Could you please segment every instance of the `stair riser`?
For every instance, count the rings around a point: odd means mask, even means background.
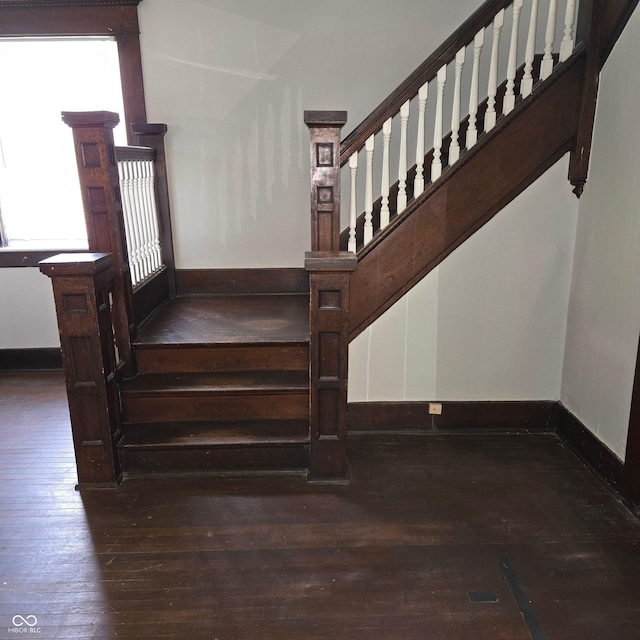
[[[230,394],[209,396],[205,395],[191,396],[179,395],[123,398],[123,422],[138,422],[136,423],[218,420],[260,420],[277,419],[284,420],[309,419],[309,393],[270,393],[268,394]]]
[[[200,472],[253,472],[302,471],[308,468],[309,457],[308,446],[299,445],[276,448],[272,447],[264,448],[257,447],[231,448],[178,449],[162,450],[120,450],[120,457],[124,473],[129,476],[146,475],[181,474]]]
[[[288,370],[305,371],[309,369],[309,346],[243,346],[185,347],[170,348],[160,346],[136,349],[137,373],[166,373],[242,371],[275,371],[284,369]]]

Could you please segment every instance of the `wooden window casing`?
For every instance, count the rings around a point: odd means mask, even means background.
[[[0,0],[0,37],[48,37],[111,36],[117,41],[125,113],[124,118],[129,144],[135,144],[130,125],[134,123],[147,123],[139,36],[138,5],[141,0]],[[2,250],[0,254],[0,267],[36,266],[38,261],[57,252],[14,250]]]

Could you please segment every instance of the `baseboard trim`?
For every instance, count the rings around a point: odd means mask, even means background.
[[[17,370],[21,371],[30,370],[62,370],[62,364],[61,352],[59,348],[29,348],[27,349],[0,349],[0,371],[10,371]]]
[[[476,431],[487,432],[493,430],[516,432],[547,432],[555,430],[555,426],[558,403],[553,401],[442,401],[442,415],[429,415],[429,402],[361,402],[348,404],[347,424],[350,431],[361,432],[399,432]]]
[[[603,480],[618,492],[622,494],[622,483],[624,463],[611,451],[574,415],[560,403],[558,403],[558,413],[556,433],[579,458],[586,464]]]

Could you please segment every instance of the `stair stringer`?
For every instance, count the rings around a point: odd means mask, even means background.
[[[358,255],[358,265],[351,277],[349,334],[352,341],[432,270],[448,255],[522,192],[573,147],[577,128],[579,102],[584,74],[585,55],[582,48],[506,117],[452,168],[445,171],[441,179],[432,185],[367,246]]]

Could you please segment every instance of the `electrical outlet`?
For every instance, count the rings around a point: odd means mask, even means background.
[[[429,403],[428,413],[431,415],[441,415],[442,413],[442,404],[440,403]]]

